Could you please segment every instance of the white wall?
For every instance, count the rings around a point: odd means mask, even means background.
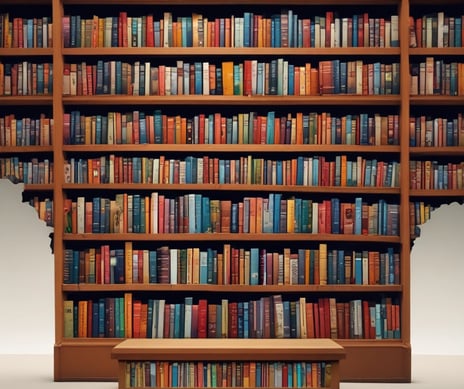
[[[0,186],[0,354],[49,354],[53,352],[54,334],[54,293],[53,256],[51,252],[49,235],[52,230],[45,223],[38,219],[36,211],[28,203],[22,203],[23,184],[14,185],[9,180],[1,179]]]
[[[431,219],[421,226],[421,235],[414,244],[411,257],[411,337],[413,353],[420,354],[455,354],[464,355],[464,245],[464,206],[455,202],[449,205],[444,205],[432,212]]]
[[[38,219],[32,207],[22,202],[22,185],[13,185],[7,180],[0,180],[0,354],[33,354],[52,353],[54,340],[53,256],[50,251],[49,228]],[[431,220],[421,227],[421,237],[417,239],[413,248],[411,262],[412,271],[411,334],[413,354],[464,354],[464,258],[462,242],[464,238],[464,205],[446,205],[433,212]]]

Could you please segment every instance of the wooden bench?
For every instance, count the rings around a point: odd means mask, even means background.
[[[184,387],[256,387],[256,377],[262,377],[262,382],[257,385],[262,388],[273,387],[316,387],[316,381],[323,384],[324,388],[338,389],[340,381],[339,361],[345,357],[345,349],[331,339],[251,339],[209,338],[207,339],[126,339],[112,349],[112,358],[118,360],[118,379],[119,389],[156,387],[161,388]],[[204,374],[199,377],[201,370]],[[289,375],[288,370],[294,373]]]

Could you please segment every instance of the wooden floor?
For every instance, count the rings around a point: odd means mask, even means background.
[[[51,355],[0,355],[0,388],[10,389],[15,388],[42,389],[117,389],[117,383],[113,382],[53,382],[52,374],[53,368],[53,359]],[[384,383],[380,384],[368,383],[341,383],[341,389],[460,389],[464,389],[464,355],[458,356],[413,355],[412,363],[413,369],[413,382],[409,384],[393,384]]]

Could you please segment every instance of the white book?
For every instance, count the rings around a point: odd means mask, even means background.
[[[150,233],[154,234],[158,233],[158,193],[154,191],[151,195],[150,204],[151,209],[150,210],[150,222],[151,220],[150,229]]]
[[[77,199],[77,233],[84,233],[85,231],[85,197],[79,196]]]
[[[158,315],[157,334],[156,338],[163,338],[164,336],[164,323],[165,305],[165,301],[166,300],[162,299],[158,301]]]
[[[178,250],[176,249],[170,249],[170,284],[178,284],[177,273],[178,265],[177,267],[178,255]]]

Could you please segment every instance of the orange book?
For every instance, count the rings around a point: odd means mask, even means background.
[[[132,242],[126,240],[125,245],[124,257],[125,269],[125,283],[130,284],[132,284],[133,280],[133,253]]]
[[[234,95],[234,63],[231,61],[226,61],[222,62],[222,73],[223,91],[223,95],[226,96],[230,96]]]
[[[126,338],[130,338],[132,337],[132,333],[133,313],[132,315],[133,310],[132,297],[132,293],[125,293],[124,296],[124,312],[125,332],[125,336]]]
[[[314,68],[311,68],[309,74],[309,88],[307,84],[307,86],[306,90],[308,91],[309,90],[310,91],[309,95],[319,95],[320,93],[319,78],[319,73],[318,69]],[[308,72],[305,73],[308,74]]]

